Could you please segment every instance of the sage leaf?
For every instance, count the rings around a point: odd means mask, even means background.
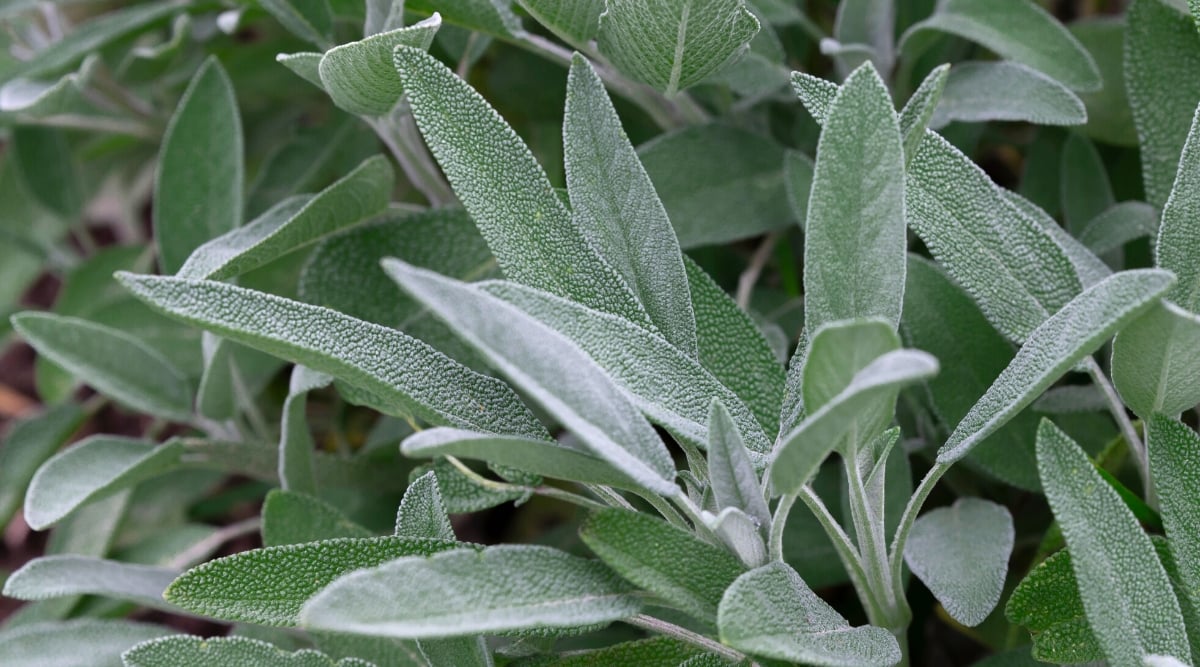
[[[307,628],[370,635],[422,639],[525,630],[577,627],[623,619],[638,613],[641,603],[627,585],[601,564],[546,547],[504,545],[479,551],[459,549],[427,558],[404,558],[376,567],[350,574],[331,584],[304,605],[300,623]]]
[[[300,365],[293,368],[289,384],[289,390],[282,409],[279,445],[279,480],[283,489],[313,494],[317,488],[313,466],[313,451],[315,446],[306,419],[307,393],[329,385],[333,378]]]
[[[960,459],[981,441],[993,433],[1031,403],[1056,380],[1147,309],[1174,284],[1171,273],[1150,269],[1120,272],[1083,292],[1031,333],[1028,341],[982,397],[960,422],[938,453],[938,463],[948,464]]]
[[[584,543],[610,567],[623,577],[690,615],[709,623],[716,622],[718,606],[725,591],[745,570],[740,562],[727,551],[702,541],[690,533],[648,514],[617,509],[605,509],[592,513],[580,528],[580,536]]]
[[[1163,210],[1156,247],[1157,266],[1174,272],[1179,281],[1166,297],[1183,308],[1194,313],[1200,313],[1200,106],[1197,106],[1179,161],[1179,166],[1171,193]]]
[[[399,100],[403,92],[393,61],[393,52],[396,47],[402,45],[428,51],[441,25],[441,16],[436,13],[429,18],[414,25],[369,36],[362,40],[336,46],[323,55],[318,66],[318,74],[322,85],[337,106],[349,112],[371,116],[381,116],[389,113]]]
[[[51,407],[38,415],[12,422],[5,434],[0,451],[0,521],[6,525],[11,519],[15,511],[21,507],[29,484],[38,469],[66,442],[85,420],[85,412],[75,403],[66,403]]]
[[[1125,74],[1127,89],[1139,140],[1143,179],[1147,202],[1160,208],[1168,201],[1175,180],[1181,154],[1200,95],[1200,82],[1188,75],[1200,68],[1200,36],[1193,22],[1159,0],[1134,0],[1126,13]]]
[[[335,660],[317,651],[305,649],[292,653],[260,640],[239,636],[205,638],[186,635],[175,635],[145,642],[130,649],[123,656],[125,667],[179,667],[185,665],[196,667],[219,667],[223,665],[241,665],[259,667],[373,667],[373,663],[354,658]]]
[[[1117,664],[1137,664],[1147,654],[1157,654],[1190,657],[1190,651],[1181,611],[1166,573],[1156,555],[1150,540],[1117,494],[1096,472],[1084,452],[1068,436],[1044,419],[1038,431],[1037,450],[1043,487],[1072,555],[1072,565],[1089,622],[1107,658]]]
[[[247,551],[206,562],[185,572],[172,582],[164,594],[167,600],[185,609],[218,619],[281,626],[295,626],[302,604],[339,577],[354,570],[371,567],[406,556],[426,556],[463,546],[454,542],[438,540],[389,536],[365,538],[342,538],[304,544],[269,547]]]
[[[651,327],[648,317],[616,270],[599,254],[576,225],[528,148],[482,97],[437,60],[420,50],[404,46],[396,48],[395,63],[407,92],[417,124],[459,198],[479,228],[507,277]]]
[[[910,161],[923,140],[944,92],[951,69],[949,65],[945,64],[932,69],[906,103],[899,115],[899,122],[903,139],[906,162]]]
[[[417,641],[421,654],[431,667],[465,667],[469,666],[492,667],[494,662],[490,651],[482,635],[473,637],[460,637],[445,639],[429,639]]]
[[[50,555],[31,560],[9,576],[4,585],[3,595],[23,600],[39,600],[78,595],[98,595],[132,602],[154,609],[178,613],[178,609],[163,600],[162,592],[179,572],[168,568],[127,563],[86,556],[70,555]]]
[[[837,41],[844,45],[863,45],[869,49],[870,59],[878,71],[890,72],[894,63],[895,53],[894,35],[895,27],[895,0],[849,0],[839,4],[833,34]],[[843,74],[848,74],[861,63],[845,69]]]
[[[10,141],[10,159],[14,167],[19,170],[27,188],[38,202],[64,219],[73,219],[79,216],[84,203],[79,162],[72,150],[66,134],[56,129],[40,127],[17,126],[13,129]]]
[[[1084,104],[1069,88],[1043,73],[1014,61],[968,62],[955,65],[950,72],[939,103],[930,122],[930,128],[938,129],[954,121],[973,122],[998,121],[1023,121],[1043,125],[1080,125],[1087,122],[1087,112]]]
[[[1130,241],[1145,236],[1156,236],[1160,222],[1159,212],[1153,207],[1143,202],[1127,201],[1115,204],[1088,222],[1079,233],[1079,241],[1097,255],[1104,255],[1120,248]]]
[[[278,489],[274,489],[267,494],[261,510],[263,545],[268,547],[304,543],[340,538],[371,538],[370,531],[353,522],[340,511],[316,497],[302,493]]]
[[[748,452],[732,418],[720,399],[713,398],[708,421],[709,441],[707,461],[710,481],[718,509],[733,508],[743,511],[757,524],[757,528],[765,533],[771,522],[771,514],[764,498],[763,491]]]
[[[516,38],[525,35],[520,20],[512,11],[510,0],[407,0],[404,10],[421,14],[432,14],[435,10],[441,14],[445,22],[489,35],[505,38]]]
[[[948,0],[939,4],[936,11],[927,19],[910,27],[901,38],[901,50],[919,50],[917,43],[928,39],[924,32],[940,32],[955,35],[978,43],[1000,55],[1040,71],[1073,89],[1082,92],[1098,90],[1102,84],[1099,72],[1089,53],[1079,43],[1051,14],[1031,0]]]
[[[1167,301],[1163,301],[1129,324],[1116,338],[1113,344],[1111,371],[1113,382],[1126,405],[1145,420],[1157,412],[1176,415],[1200,403],[1200,316],[1182,309]]]
[[[1079,234],[1087,223],[1113,205],[1115,201],[1110,182],[1102,159],[1094,144],[1079,134],[1070,134],[1063,146],[1060,166],[1061,178],[1061,201],[1065,220],[1072,233]]]
[[[563,130],[564,156],[567,182],[574,222],[582,229],[598,253],[619,272],[661,334],[676,347],[691,356],[696,356],[696,324],[678,240],[654,187],[622,129],[620,120],[597,73],[581,55],[575,54],[571,63]]]
[[[205,243],[192,253],[177,275],[181,278],[222,280],[242,274],[383,212],[387,207],[394,181],[394,172],[388,160],[380,155],[365,161],[338,181],[315,196],[297,196],[284,200],[250,223]]]
[[[649,3],[630,0],[607,0],[605,12],[601,16],[597,41],[601,52],[623,72],[638,80],[649,84],[671,96],[697,83],[741,55],[760,28],[757,18],[745,6],[743,0],[709,0],[703,3],[692,0],[654,0]]]
[[[763,524],[739,509],[732,507],[724,507],[716,517],[706,512],[702,515],[708,527],[741,561],[746,568],[755,568],[764,565],[769,561],[769,556],[764,538]]]
[[[1082,288],[1087,288],[1110,276],[1113,271],[1093,252],[1077,240],[1052,217],[1041,208],[1018,193],[1004,189],[1001,194],[1026,218],[1033,221],[1049,234],[1059,247],[1060,251],[1067,257]]]
[[[269,13],[285,28],[300,38],[324,49],[329,47],[332,40],[334,18],[332,9],[328,0],[261,0],[261,6]]]
[[[1200,609],[1200,526],[1194,509],[1200,501],[1200,483],[1195,474],[1197,463],[1200,459],[1200,435],[1184,424],[1161,414],[1147,418],[1146,446],[1148,450],[1150,469],[1159,494],[1160,509],[1167,538],[1167,544],[1182,583],[1181,605],[1185,612]],[[1195,637],[1192,641],[1193,651],[1197,643]]]
[[[1088,123],[1079,130],[1093,140],[1119,146],[1134,147],[1138,142],[1138,136],[1135,128],[1125,79],[1124,62],[1126,23],[1123,17],[1092,16],[1079,18],[1068,25],[1068,29],[1090,54],[1096,63],[1103,82],[1102,88],[1098,91],[1078,94],[1087,109]]]
[[[687,660],[703,654],[702,650],[694,646],[672,638],[660,635],[644,639],[625,642],[597,649],[559,654],[553,661],[548,663],[554,667],[591,667],[597,665],[606,665],[612,667],[680,667]]]
[[[159,353],[131,334],[86,320],[43,313],[28,312],[13,316],[12,323],[17,332],[40,353],[98,391],[140,411],[176,421],[189,421],[192,412],[193,390],[183,373]]]
[[[924,514],[914,523],[904,549],[904,559],[915,575],[928,587],[952,618],[969,627],[977,626],[990,614],[1000,599],[1015,538],[1012,516],[1004,506],[976,498],[960,498],[951,507],[935,509]]]
[[[167,635],[170,631],[162,626],[128,621],[81,618],[62,622],[43,622],[16,627],[0,632],[0,653],[12,667],[54,666],[59,667],[123,667],[122,653],[136,644]]]
[[[1089,623],[1078,589],[1070,553],[1063,549],[1038,565],[1023,579],[1010,596],[1005,609],[1006,617],[1013,623],[1027,628],[1033,635],[1033,657],[1042,661],[1071,664],[1101,661],[1104,657]]]
[[[192,79],[168,125],[160,153],[153,200],[154,237],[158,245],[161,268],[166,273],[177,273],[193,250],[206,242],[238,227],[242,221],[244,176],[242,127],[232,83],[218,61],[212,57],[203,65]]]
[[[430,423],[480,429],[489,432],[510,433],[544,437],[545,429],[502,382],[475,373],[441,355],[427,345],[391,329],[366,323],[329,310],[230,285],[208,281],[188,281],[175,278],[137,276],[122,273],[118,279],[139,298],[168,315],[252,347],[338,378],[379,396],[391,410],[410,411]]]
[[[900,348],[900,340],[890,321],[882,318],[831,321],[817,329],[809,343],[803,363],[803,388],[804,404],[807,411],[814,412],[832,400],[850,384],[855,375],[880,356]]]
[[[784,178],[786,190],[793,214],[802,230],[807,226],[807,215],[815,166],[813,160],[799,151],[790,150],[785,153],[784,170]]]
[[[455,330],[460,337],[488,359],[489,364],[579,436],[590,450],[654,493],[671,496],[681,493],[674,483],[675,467],[662,441],[610,378],[574,344],[518,309],[476,287],[411,266],[395,259],[384,260],[384,270],[407,292]]]
[[[289,54],[277,54],[276,61],[283,65],[299,76],[320,89],[324,90],[324,84],[320,78],[319,65],[324,53],[312,52],[301,52]]]
[[[884,629],[872,626],[854,628],[835,610],[814,593],[790,566],[776,562],[743,574],[726,591],[720,603],[718,622],[722,642],[753,655],[828,667],[890,667],[902,659],[896,638]]]
[[[283,364],[277,358],[205,332],[201,336],[201,348],[204,364],[204,368],[197,391],[196,410],[199,414],[218,421],[232,419],[244,402],[253,398],[279,369]]]
[[[567,43],[577,48],[590,42],[599,33],[600,17],[606,7],[606,0],[517,0],[520,5],[538,22]]]
[[[395,524],[395,535],[403,537],[423,537],[451,541],[455,541],[456,537],[438,487],[436,473],[430,472],[423,475],[409,485],[399,507]]]

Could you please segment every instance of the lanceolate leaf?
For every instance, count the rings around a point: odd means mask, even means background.
[[[264,546],[277,546],[340,538],[364,538],[371,537],[370,531],[356,524],[335,508],[313,496],[291,491],[275,489],[268,493],[262,507],[262,534]]]
[[[123,667],[122,654],[136,644],[167,635],[171,632],[163,626],[125,621],[82,618],[63,622],[44,622],[15,627],[0,633],[0,655],[4,656],[7,664],[17,667],[53,666],[58,667]]]
[[[1156,654],[1189,657],[1190,651],[1181,611],[1166,573],[1158,559],[1150,540],[1117,494],[1095,471],[1085,453],[1069,438],[1048,421],[1043,421],[1038,434],[1038,457],[1044,490],[1072,555],[1072,563],[1088,620],[1107,658],[1115,664],[1138,664],[1145,655]]]
[[[244,175],[242,127],[232,84],[217,59],[209,59],[192,80],[167,128],[160,154],[153,203],[154,236],[160,250],[159,259],[164,273],[176,273],[196,247],[239,226],[242,220]]]
[[[1140,417],[1147,419],[1155,412],[1176,415],[1200,403],[1200,316],[1184,310],[1167,301],[1163,301],[1135,320],[1119,334],[1114,342],[1111,369],[1112,379],[1124,402]]]
[[[1200,468],[1200,435],[1184,424],[1159,413],[1148,418],[1146,438],[1152,476],[1157,488],[1160,508],[1169,548],[1185,592],[1180,601],[1186,611],[1190,607],[1193,612],[1200,608],[1200,521],[1195,509],[1200,503],[1200,477],[1196,476]],[[1196,633],[1196,629],[1189,627],[1189,633]],[[1192,639],[1193,648],[1197,645],[1196,638]]]
[[[1033,657],[1043,661],[1065,664],[1087,663],[1103,660],[1104,656],[1090,627],[1078,589],[1069,551],[1063,550],[1048,558],[1032,570],[1020,583],[1010,596],[1005,609],[1006,616],[1013,623],[1027,628],[1033,635]]]
[[[349,112],[374,116],[386,115],[397,104],[403,91],[393,63],[393,50],[401,45],[428,50],[441,24],[441,16],[435,13],[432,17],[414,25],[369,36],[363,40],[337,46],[325,53],[321,59],[318,68],[321,83],[336,105]]]
[[[1167,297],[1183,308],[1194,313],[1200,313],[1200,105],[1195,112],[1192,124],[1181,154],[1173,188],[1163,211],[1156,249],[1157,262],[1160,267],[1174,272],[1179,281]],[[1200,41],[1196,46],[1200,51]]]
[[[1136,270],[1118,273],[1082,293],[1030,334],[1028,342],[959,424],[939,452],[938,461],[944,464],[959,460],[981,441],[993,433],[1034,400],[1057,379],[1142,313],[1175,282],[1171,274],[1157,270]]]
[[[537,21],[569,44],[577,47],[585,45],[595,37],[599,30],[601,13],[605,10],[606,0],[518,0],[519,4]]]
[[[906,103],[899,116],[899,121],[904,144],[906,163],[912,158],[920,144],[924,139],[925,133],[938,106],[945,88],[950,70],[950,65],[941,65],[933,70],[922,82]]]
[[[329,310],[222,283],[120,274],[122,283],[148,304],[174,317],[255,348],[330,375],[373,393],[395,411],[414,414],[435,424],[479,429],[483,431],[545,437],[545,429],[504,383],[475,373],[441,355],[427,345],[391,329],[359,321]]]
[[[183,374],[158,352],[128,333],[80,319],[41,313],[24,313],[12,317],[13,326],[21,336],[40,353],[98,391],[139,410],[165,418],[182,421],[188,420],[192,412],[193,390]]]
[[[306,649],[292,653],[260,640],[237,636],[204,638],[186,635],[175,635],[142,643],[125,653],[123,657],[125,667],[179,667],[186,664],[195,667],[219,667],[223,665],[239,665],[259,667],[373,667],[373,663],[354,658],[335,660],[317,651]]]
[[[528,148],[481,96],[430,55],[410,47],[398,47],[395,53],[395,63],[410,100],[416,121],[452,186],[483,234],[507,277],[650,327],[648,317],[618,272],[599,255],[576,225]]]
[[[429,558],[405,558],[343,577],[309,600],[301,613],[301,622],[307,628],[381,636],[422,639],[549,628],[567,628],[610,622],[637,614],[642,604],[623,581],[598,562],[587,560],[546,547],[505,545],[480,551],[460,549]]]
[[[810,333],[835,320],[881,317],[896,325],[899,321],[903,292],[896,287],[904,282],[907,243],[904,210],[904,154],[898,121],[885,85],[871,66],[863,66],[851,75],[832,102],[820,138],[805,231],[805,326]]]
[[[0,454],[0,522],[6,525],[16,510],[21,507],[28,485],[38,468],[58,450],[84,421],[85,415],[79,406],[72,402],[49,408],[41,414],[11,423],[5,434]]]
[[[654,187],[627,138],[602,82],[589,63],[577,53],[571,64],[563,131],[566,175],[574,222],[582,229],[601,256],[619,272],[645,309],[650,319],[668,341],[688,355],[696,356],[696,325],[678,240]]]
[[[51,555],[32,560],[7,578],[2,592],[6,596],[24,600],[43,600],[65,596],[98,595],[129,601],[152,608],[177,613],[178,609],[164,601],[162,595],[164,589],[179,572],[173,569],[133,564],[91,557],[71,555]]]
[[[441,13],[446,23],[460,26],[468,29],[503,38],[521,37],[523,32],[520,19],[512,12],[510,0],[407,0],[404,9],[419,14],[430,14],[436,11]]]
[[[1074,269],[1074,272],[1083,288],[1088,288],[1112,274],[1112,270],[1091,250],[1075,238],[1054,219],[1041,208],[1018,193],[1008,190],[1003,190],[1001,195],[1027,218],[1035,222],[1053,238]]]
[[[314,444],[307,421],[307,394],[311,391],[327,386],[332,382],[332,377],[312,370],[299,364],[293,368],[289,384],[289,391],[282,408],[279,445],[279,478],[282,489],[314,494],[316,487],[313,460]]]
[[[745,573],[728,588],[720,604],[718,625],[722,642],[753,655],[828,667],[889,667],[901,660],[901,652],[894,636],[884,629],[871,626],[854,628],[835,610],[814,593],[790,566],[776,562]]]
[[[1061,178],[1061,195],[1063,214],[1068,228],[1075,234],[1079,234],[1086,224],[1115,203],[1109,178],[1103,161],[1095,145],[1083,136],[1072,133],[1063,145],[1060,164]]]
[[[1102,255],[1120,248],[1125,244],[1137,238],[1156,235],[1159,225],[1159,212],[1153,207],[1143,202],[1125,201],[1114,205],[1087,223],[1079,234],[1079,240],[1094,253]]]
[[[631,0],[608,0],[600,21],[598,43],[601,50],[622,71],[671,95],[700,81],[743,53],[759,29],[758,21],[741,0],[653,0],[646,2]]]
[[[395,535],[405,537],[422,537],[454,541],[456,538],[437,485],[436,473],[430,471],[410,484],[399,507],[396,519]]]
[[[579,436],[588,448],[652,492],[669,496],[681,493],[674,483],[675,467],[662,441],[622,392],[584,352],[559,334],[505,302],[476,287],[417,268],[395,259],[386,259],[383,268],[406,292],[426,306],[487,359],[488,363]]]
[[[900,348],[900,340],[890,321],[880,318],[864,318],[827,323],[815,331],[806,351],[803,372],[803,390],[805,409],[811,413],[822,407],[844,390],[852,381],[855,375],[880,356]]]
[[[1009,121],[1023,121],[1044,125],[1079,125],[1087,122],[1087,114],[1083,102],[1066,86],[1034,69],[1013,61],[969,62],[955,65],[951,71],[939,104],[929,124],[933,129],[941,128],[953,121],[977,122],[998,120]]]
[[[757,523],[759,529],[765,533],[771,522],[771,514],[764,498],[763,490],[744,444],[728,411],[719,400],[713,398],[708,422],[709,432],[708,464],[710,481],[718,510],[725,508],[734,508],[743,511]]]

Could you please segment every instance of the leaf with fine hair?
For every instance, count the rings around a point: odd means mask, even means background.
[[[431,471],[421,476],[409,485],[398,509],[395,525],[395,535],[405,537],[422,537],[454,541],[456,537],[438,487],[436,473]]]
[[[1115,204],[1085,224],[1079,235],[1079,240],[1094,253],[1101,255],[1117,250],[1129,242],[1137,238],[1156,235],[1160,222],[1159,212],[1153,207],[1143,202],[1127,201]]]
[[[280,419],[279,456],[279,478],[282,489],[311,494],[315,493],[316,485],[313,464],[314,443],[308,426],[306,410],[308,393],[329,385],[333,379],[328,375],[314,371],[302,365],[295,365],[292,370],[287,397],[285,398]]]
[[[342,512],[317,497],[303,493],[274,489],[267,494],[261,509],[263,545],[268,547],[292,544],[301,544],[322,540],[341,538],[371,538],[371,532],[347,518]]]
[[[3,591],[3,595],[23,600],[43,600],[67,596],[96,595],[128,601],[157,610],[178,613],[179,609],[163,600],[163,591],[178,573],[175,569],[127,563],[93,557],[73,555],[50,555],[31,560],[7,578]]]
[[[1156,247],[1157,266],[1174,272],[1179,281],[1166,297],[1184,309],[1200,314],[1200,106],[1196,106],[1191,127],[1182,149],[1172,190],[1163,210]]]
[[[233,636],[205,638],[187,635],[174,635],[144,642],[132,648],[123,655],[125,667],[220,667],[224,665],[240,665],[248,667],[375,667],[373,663],[355,658],[335,660],[326,655],[311,649],[289,652],[263,641],[246,637]]]
[[[1039,71],[1013,61],[968,62],[955,65],[950,72],[939,104],[930,122],[930,128],[939,129],[952,122],[1023,121],[1043,125],[1080,125],[1087,122],[1087,114],[1083,102],[1067,87]]]
[[[0,655],[5,656],[6,663],[15,667],[53,666],[58,667],[123,667],[122,654],[139,643],[167,635],[171,631],[162,626],[121,620],[104,620],[90,617],[58,622],[49,621],[6,628],[0,635]]]
[[[1072,566],[1070,553],[1065,549],[1054,554],[1031,570],[1012,592],[1006,605],[1005,614],[1010,622],[1027,628],[1033,634],[1033,657],[1043,661],[1064,664],[1088,663],[1102,661],[1104,656],[1089,625]]]
[[[906,163],[912,158],[923,139],[943,95],[951,68],[947,63],[934,68],[908,100],[899,115],[899,121],[904,144]]]
[[[1150,470],[1156,487],[1169,550],[1182,583],[1181,605],[1185,613],[1200,609],[1200,524],[1196,511],[1200,503],[1200,478],[1196,475],[1200,467],[1200,435],[1186,425],[1162,414],[1155,414],[1146,419],[1146,445],[1148,450]],[[1193,626],[1188,628],[1194,653],[1200,639],[1194,636],[1197,630]]]
[[[578,48],[594,39],[599,30],[601,14],[605,11],[605,0],[517,0],[520,5],[539,23],[569,44]]]
[[[413,25],[369,36],[359,41],[339,45],[325,52],[318,65],[318,74],[323,87],[337,106],[352,113],[374,116],[381,116],[390,112],[400,99],[403,90],[392,60],[393,51],[398,46],[403,45],[425,50],[429,49],[441,25],[441,17],[436,13],[430,18]]]
[[[1117,335],[1112,348],[1111,374],[1113,382],[1123,401],[1138,416],[1148,420],[1153,412],[1176,415],[1200,403],[1200,315],[1189,312],[1168,301],[1162,301],[1131,323]]]
[[[38,470],[72,435],[84,422],[86,415],[78,405],[73,403],[64,403],[49,408],[39,414],[10,423],[4,434],[3,443],[0,447],[0,523],[7,525],[16,510],[21,507],[29,484]]]
[[[717,509],[732,508],[743,511],[756,522],[758,529],[764,533],[772,520],[759,479],[744,443],[729,412],[718,398],[713,398],[708,421],[709,443],[707,460],[710,482]]]

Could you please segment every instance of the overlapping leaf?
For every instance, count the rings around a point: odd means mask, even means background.
[[[954,121],[976,122],[989,121],[1022,121],[1045,125],[1079,125],[1087,122],[1087,113],[1083,102],[1066,86],[1034,69],[1013,61],[971,62],[956,64],[950,72],[939,104],[930,122],[932,128],[940,128]]]
[[[441,17],[436,12],[432,17],[413,25],[368,36],[362,40],[340,45],[326,52],[321,58],[318,68],[320,82],[336,105],[348,112],[373,116],[385,115],[397,104],[403,91],[392,60],[392,53],[397,46],[403,45],[428,50],[441,24]]]

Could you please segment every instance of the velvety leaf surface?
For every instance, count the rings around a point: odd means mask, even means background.
[[[1161,414],[1148,417],[1146,438],[1151,472],[1158,491],[1161,513],[1170,551],[1182,584],[1181,604],[1185,612],[1200,609],[1200,521],[1196,509],[1200,502],[1200,435],[1184,424]],[[1192,638],[1193,654],[1197,638]],[[1189,626],[1189,632],[1196,633],[1194,626]]]
[[[518,0],[519,4],[538,22],[571,45],[583,45],[594,39],[599,30],[600,18],[606,6],[605,0]]]
[[[1179,160],[1179,166],[1171,193],[1163,210],[1156,248],[1157,263],[1159,267],[1173,271],[1178,278],[1178,282],[1167,297],[1183,308],[1194,313],[1200,313],[1200,106],[1198,106]]]
[[[25,625],[0,632],[0,653],[10,667],[123,667],[121,654],[136,644],[167,635],[170,631],[163,626],[115,620],[77,619],[63,622],[45,622]]]
[[[403,537],[421,537],[452,541],[457,540],[438,487],[436,473],[431,472],[423,475],[409,485],[398,509],[395,525],[395,535]]]
[[[733,508],[744,511],[764,532],[771,522],[771,514],[767,505],[759,479],[744,443],[729,412],[718,399],[713,399],[708,422],[709,444],[707,461],[710,482],[717,509]]]
[[[1123,400],[1135,413],[1146,420],[1155,412],[1176,415],[1200,403],[1200,316],[1163,301],[1135,320],[1119,334],[1113,344],[1111,371],[1113,381]]]
[[[435,13],[432,17],[414,25],[371,35],[362,40],[340,45],[326,52],[319,61],[318,72],[321,83],[337,106],[352,113],[376,116],[387,114],[395,106],[403,92],[392,58],[393,50],[400,44],[427,51],[441,25],[441,16]]]
[[[1131,240],[1145,236],[1153,236],[1157,234],[1160,220],[1159,212],[1153,207],[1143,202],[1128,201],[1117,203],[1087,223],[1079,233],[1079,240],[1096,254],[1104,254],[1120,248]]]
[[[955,65],[951,70],[939,103],[930,122],[932,128],[940,128],[954,121],[974,122],[993,121],[1023,121],[1043,125],[1079,125],[1087,122],[1087,113],[1083,102],[1068,88],[1054,79],[1034,69],[1013,61],[968,62]]]
[[[1026,217],[1037,224],[1052,237],[1072,266],[1080,284],[1085,289],[1112,275],[1112,271],[1106,263],[1091,250],[1079,241],[1052,217],[1040,207],[1021,195],[1010,190],[1002,190],[1004,198]],[[1097,199],[1106,200],[1102,192],[1096,194]]]
[[[243,637],[218,637],[206,638],[184,635],[176,635],[145,642],[128,651],[124,658],[126,667],[222,667],[228,665],[237,665],[241,667],[372,667],[372,663],[354,658],[335,660],[317,651],[306,649],[293,653],[259,640]]]
[[[1011,595],[1005,609],[1006,616],[1011,622],[1026,627],[1033,635],[1033,657],[1050,662],[1073,664],[1104,660],[1104,656],[1089,625],[1077,584],[1069,552],[1063,550],[1051,556],[1036,567],[1024,578]]]
[[[316,497],[298,492],[275,489],[267,494],[261,509],[263,543],[266,547],[306,543],[337,538],[371,538],[371,532],[352,521],[337,509]]]
[[[134,602],[140,605],[171,612],[179,611],[163,600],[163,591],[178,573],[175,569],[126,563],[87,556],[69,555],[51,555],[34,559],[9,576],[4,585],[3,595],[23,600],[43,600],[65,596],[96,595]]]
[[[923,140],[943,95],[951,68],[947,63],[934,68],[923,81],[905,104],[899,116],[899,121],[904,144],[906,163],[910,160]]]
[[[36,472],[71,436],[84,420],[85,416],[81,408],[73,403],[66,403],[50,408],[38,415],[12,422],[6,431],[0,451],[0,521],[6,525],[17,509],[21,507],[29,484]]]

